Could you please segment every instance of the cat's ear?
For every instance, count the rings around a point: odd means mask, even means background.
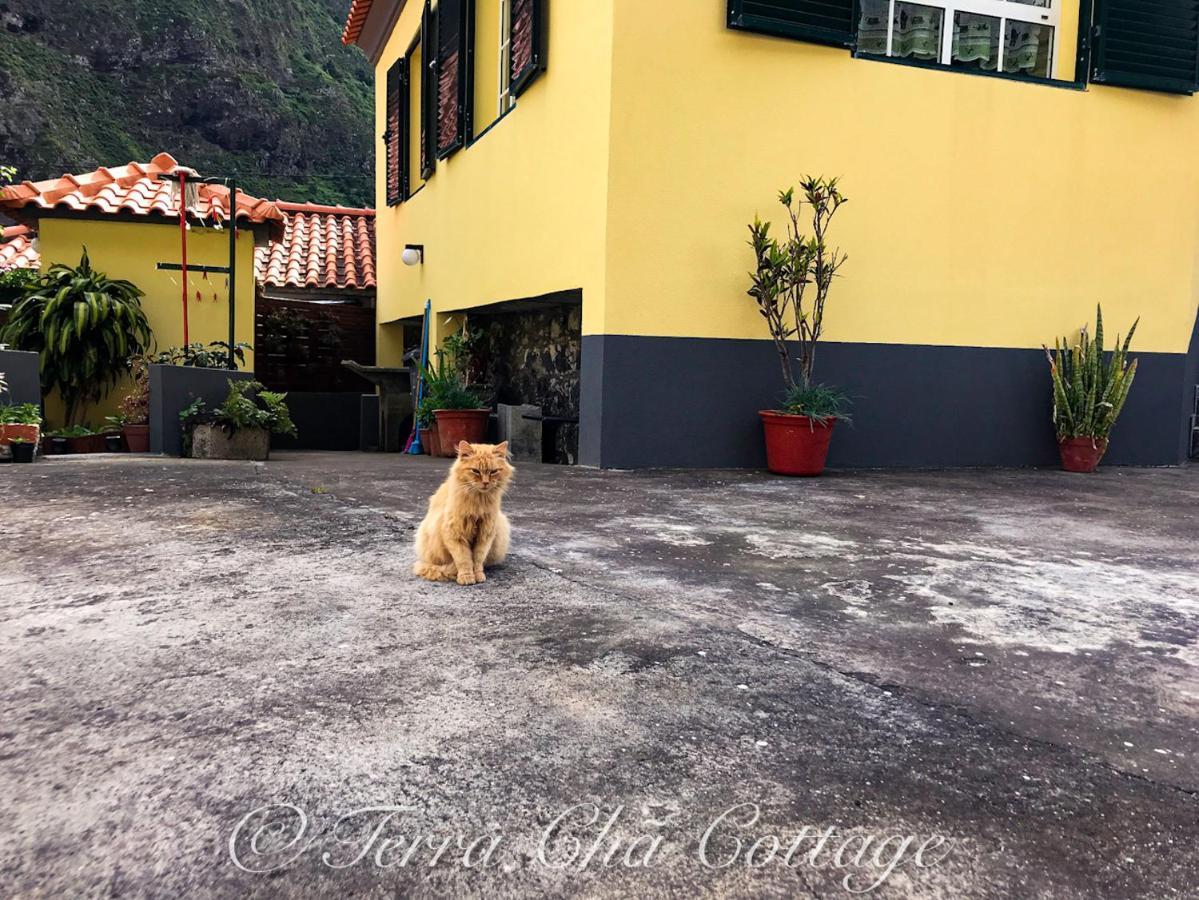
[[[509,443],[508,441],[504,441],[494,447],[495,455],[506,458],[508,454]]]
[[[465,441],[461,441],[457,447],[457,454],[460,459],[471,455],[472,449],[471,445]]]

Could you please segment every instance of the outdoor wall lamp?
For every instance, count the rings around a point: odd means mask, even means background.
[[[423,263],[424,247],[420,244],[406,244],[401,257],[403,263],[407,266],[415,266]]]

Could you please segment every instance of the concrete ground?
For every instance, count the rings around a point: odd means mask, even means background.
[[[862,472],[791,481],[755,472],[607,472],[522,465],[509,499],[515,554],[481,586],[431,585],[410,577],[413,530],[446,462],[378,455],[294,453],[264,465],[115,457],[68,458],[0,468],[0,886],[14,896],[851,896],[881,879],[875,897],[1194,897],[1199,883],[1199,470],[1105,470],[1093,477],[1048,471]]]

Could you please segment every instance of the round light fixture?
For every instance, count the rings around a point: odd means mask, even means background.
[[[405,246],[401,258],[403,263],[407,266],[414,266],[423,264],[423,245],[418,245],[410,244]]]

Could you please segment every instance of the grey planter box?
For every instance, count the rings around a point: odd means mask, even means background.
[[[193,431],[191,457],[197,459],[245,460],[266,460],[269,455],[270,436],[268,430],[243,428],[229,434],[222,427],[211,425],[197,425]]]

